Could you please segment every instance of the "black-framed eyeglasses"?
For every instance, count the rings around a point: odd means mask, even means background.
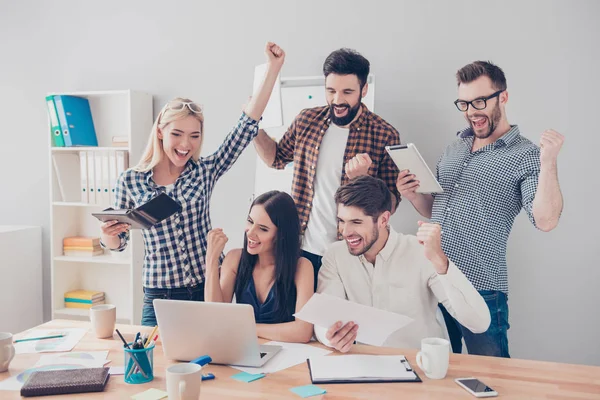
[[[505,89],[503,89],[496,92],[489,96],[480,98],[470,101],[459,100],[457,99],[454,103],[458,110],[462,112],[466,112],[470,104],[475,110],[481,110],[485,109],[487,105],[487,101],[500,95]]]

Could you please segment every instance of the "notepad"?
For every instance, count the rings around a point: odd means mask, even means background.
[[[420,378],[410,367],[405,357],[401,355],[394,356],[364,355],[343,355],[341,356],[328,356],[312,357],[307,360],[311,377],[312,383],[340,383],[369,382],[373,383],[380,382],[421,382]]]
[[[89,368],[66,370],[34,371],[22,387],[20,392],[23,397],[50,395],[92,392],[103,391],[109,378],[109,368],[105,367],[103,368]]]
[[[254,381],[265,377],[265,374],[250,374],[246,372],[241,372],[230,377],[234,379],[242,382],[249,383]]]
[[[111,208],[95,213],[91,214],[101,221],[106,222],[115,220],[120,222],[129,224],[132,229],[149,229],[164,220],[176,213],[181,212],[182,208],[181,204],[164,193],[162,193],[145,203],[134,209],[123,209],[115,210]]]
[[[292,388],[289,390],[292,392],[303,398],[312,397],[312,396],[321,395],[326,393],[326,390],[314,385],[305,385],[307,386],[303,386]]]

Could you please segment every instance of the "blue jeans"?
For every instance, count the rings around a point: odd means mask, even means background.
[[[491,317],[491,322],[487,331],[480,334],[475,334],[463,326],[449,314],[442,304],[438,304],[444,317],[453,351],[455,353],[462,353],[462,344],[461,340],[463,337],[469,354],[490,356],[510,358],[508,344],[507,332],[510,327],[508,320],[509,314],[507,294],[499,291],[478,291],[484,299],[490,311]]]
[[[317,255],[303,250],[301,252],[301,256],[306,258],[312,263],[314,271],[314,290],[316,293],[317,285],[318,275],[320,268],[322,264],[322,256]]]
[[[154,307],[152,301],[156,299],[191,300],[192,301],[204,301],[204,282],[194,287],[188,287],[168,289],[156,288],[144,288],[144,295],[143,304],[141,325],[155,327],[157,324]]]

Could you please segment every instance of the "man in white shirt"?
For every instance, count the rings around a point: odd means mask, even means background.
[[[337,189],[335,196],[337,206],[338,228],[344,240],[333,244],[326,251],[320,271],[317,292],[332,295],[365,305],[405,315],[415,319],[410,324],[392,334],[383,345],[389,347],[418,348],[423,337],[444,337],[444,328],[436,318],[438,302],[443,304],[453,317],[466,327],[475,333],[485,332],[490,324],[490,313],[485,301],[459,269],[442,251],[440,225],[420,222],[417,236],[398,234],[389,224],[392,206],[391,194],[383,181],[370,176],[362,176]],[[342,352],[349,351],[356,338],[359,326],[351,322],[344,324],[338,322],[329,328],[315,327],[315,333],[319,341]]]

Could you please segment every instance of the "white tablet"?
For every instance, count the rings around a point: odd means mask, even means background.
[[[419,193],[442,193],[443,189],[442,188],[429,168],[422,157],[414,144],[409,143],[405,145],[386,146],[386,150],[392,159],[398,167],[400,171],[408,169],[420,182],[420,186],[416,192]]]

